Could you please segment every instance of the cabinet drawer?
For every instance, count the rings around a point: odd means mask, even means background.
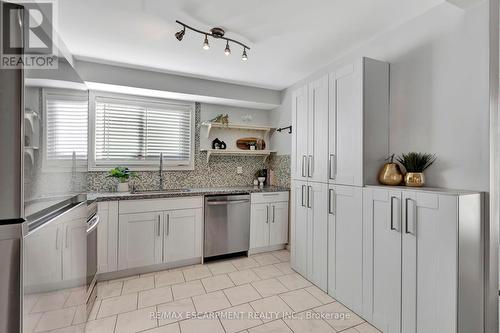
[[[289,201],[289,193],[290,192],[286,191],[284,192],[280,192],[258,193],[252,193],[251,196],[251,202],[252,204],[259,203],[265,203],[280,202]]]
[[[199,208],[203,207],[203,197],[179,197],[177,198],[153,199],[130,200],[120,201],[119,204],[119,213],[124,214],[145,212],[164,211],[169,210],[184,209]]]

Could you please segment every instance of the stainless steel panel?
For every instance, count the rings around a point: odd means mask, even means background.
[[[233,253],[248,251],[249,247],[250,221],[250,195],[209,196],[205,198],[205,224],[204,247],[204,256],[209,257]]]

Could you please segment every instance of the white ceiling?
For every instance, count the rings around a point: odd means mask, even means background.
[[[59,2],[59,32],[71,53],[78,58],[135,67],[143,67],[156,70],[275,89],[285,88],[331,62],[337,56],[379,33],[410,19],[443,2],[443,0],[264,0],[257,1],[224,0],[65,0]],[[175,23],[177,19],[205,31],[216,25],[226,29],[226,36],[248,43],[251,48],[248,62],[241,62],[241,47],[233,45],[230,57],[224,55],[225,42],[211,40],[211,49],[207,51],[202,49],[203,36],[188,31],[181,43],[173,36],[181,27]]]

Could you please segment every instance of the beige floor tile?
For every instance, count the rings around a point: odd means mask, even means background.
[[[286,292],[289,290],[281,284],[277,279],[273,278],[272,279],[257,281],[252,283],[252,285],[259,293],[262,297],[266,297]]]
[[[107,317],[105,318],[87,322],[86,327],[86,333],[113,333],[115,328],[116,320],[116,316],[110,316],[112,317]]]
[[[260,278],[250,269],[246,269],[248,270],[244,270],[233,272],[228,274],[231,279],[234,283],[236,285],[241,285],[249,283],[260,280]]]
[[[43,313],[34,313],[32,314],[28,314],[24,316],[23,317],[23,333],[32,333],[35,329],[37,324]]]
[[[247,285],[243,285],[223,290],[224,292],[233,306],[241,304],[250,302],[261,298],[260,294],[249,284],[245,284]]]
[[[157,306],[157,310],[160,315],[159,321],[159,325],[161,326],[176,322],[188,318],[192,313],[196,311],[191,298],[186,298]]]
[[[221,322],[225,329],[226,333],[232,333],[241,331],[262,324],[261,320],[255,317],[255,312],[252,307],[248,304],[243,304],[220,312]]]
[[[137,300],[138,294],[134,293],[105,299],[101,301],[101,303],[97,317],[101,318],[121,313],[132,311],[137,309]]]
[[[97,289],[97,297],[100,299],[119,296],[121,295],[123,284],[123,282],[112,282],[114,283],[103,284],[98,286]]]
[[[267,253],[263,254],[258,254],[251,257],[258,262],[261,266],[275,264],[280,262],[280,260],[271,254],[270,253]]]
[[[85,333],[85,324],[83,323],[84,324],[75,325],[50,331],[50,333]]]
[[[141,308],[166,303],[172,301],[173,299],[171,288],[169,285],[165,287],[157,288],[140,292],[138,298],[138,307]]]
[[[96,300],[91,310],[89,315],[88,320],[95,320],[97,317],[98,312],[100,307],[101,301],[102,300],[97,299]]]
[[[124,313],[118,315],[116,325],[115,332],[124,333],[133,333],[148,329],[157,327],[157,322],[156,318],[151,314],[156,312],[156,307],[150,307],[130,312]]]
[[[322,290],[315,286],[311,286],[304,289],[317,299],[323,304],[326,304],[331,303],[335,301],[335,299],[330,296]]]
[[[289,327],[285,324],[283,320],[276,320],[271,322],[270,322],[263,325],[259,326],[249,329],[249,333],[292,333],[292,332]]]
[[[32,313],[37,312],[45,312],[49,311],[63,308],[64,305],[70,294],[70,290],[64,290],[62,291],[58,291],[40,295],[37,301],[31,310]]]
[[[280,262],[282,263],[274,264],[274,266],[284,274],[291,274],[295,273],[291,267],[289,262]]]
[[[367,323],[364,323],[360,325],[354,327],[355,331],[361,333],[383,333],[371,325]]]
[[[142,333],[180,333],[180,328],[178,323],[175,323],[171,324],[148,330],[141,332]]]
[[[202,282],[207,292],[210,292],[219,290],[229,288],[234,286],[234,284],[228,276],[228,275],[224,274],[223,275],[219,275],[202,279]]]
[[[107,282],[109,283],[122,282],[131,280],[136,279],[140,277],[139,275],[130,275],[132,276],[128,276],[121,278],[110,280]]]
[[[86,304],[83,304],[78,306],[77,305],[74,317],[72,323],[72,325],[78,325],[86,322],[87,320],[87,313]]]
[[[235,266],[229,261],[225,261],[221,262],[218,262],[210,264],[207,265],[213,275],[225,274],[236,271],[237,270]]]
[[[217,318],[203,319],[199,319],[195,318],[180,322],[181,333],[225,333],[225,332],[220,322]]]
[[[298,274],[294,273],[294,274],[285,275],[281,276],[278,277],[278,280],[290,290],[298,289],[308,287],[312,285],[311,283]]]
[[[69,308],[65,308],[51,311],[43,313],[36,326],[35,332],[40,332],[57,329],[71,325],[76,311],[76,307],[71,307]]]
[[[32,309],[38,300],[40,296],[40,294],[32,294],[28,295],[24,295],[23,298],[23,309],[24,313],[30,313]]]
[[[279,276],[283,275],[283,273],[273,265],[266,265],[268,266],[263,266],[251,269],[262,279],[268,279]]]
[[[86,289],[84,288],[78,288],[77,290],[71,291],[69,296],[66,301],[64,305],[64,307],[70,307],[85,304],[86,302]]]
[[[191,297],[203,294],[205,294],[205,290],[200,280],[195,280],[197,281],[193,281],[175,285],[172,286],[172,290],[173,296],[175,300]]]
[[[186,281],[191,281],[200,279],[212,276],[212,275],[209,269],[206,265],[199,265],[192,268],[187,269],[182,271],[184,275]]]
[[[231,305],[225,295],[222,291],[218,291],[212,293],[196,296],[192,298],[197,312],[203,313],[204,312],[212,312],[224,309],[230,307]]]
[[[147,277],[143,277],[126,281],[125,281],[123,286],[122,295],[123,295],[140,291],[152,289],[155,287],[154,276],[149,276]]]
[[[284,321],[291,330],[295,333],[335,333],[336,331],[324,321],[316,317],[314,311],[308,311],[297,314],[293,317],[283,318]]]
[[[272,297],[265,298],[251,302],[249,303],[255,311],[259,314],[262,321],[266,322],[271,321],[282,318],[282,317],[292,315],[293,311],[282,299],[277,296],[270,296]]]
[[[296,312],[300,312],[311,309],[315,307],[320,306],[322,303],[306,291],[302,289],[300,289],[281,294],[280,297]]]
[[[259,263],[252,258],[250,257],[246,257],[242,258],[236,259],[230,262],[239,270],[245,270],[251,268],[258,267],[259,265]]]
[[[343,332],[341,333],[359,333],[359,331],[358,331],[354,328],[350,328],[346,330],[341,331]]]
[[[270,253],[277,258],[279,258],[277,259],[283,262],[287,262],[290,261],[290,252],[287,250],[281,250],[279,251],[275,251]]]
[[[326,322],[336,330],[339,331],[356,326],[364,322],[364,320],[359,317],[340,303],[336,302],[315,308],[314,311],[321,314]]]
[[[156,279],[156,287],[167,286],[175,284],[177,284],[185,282],[183,273],[179,270],[177,271],[166,271],[158,273],[155,277]]]

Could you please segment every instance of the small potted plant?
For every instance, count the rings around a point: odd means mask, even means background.
[[[422,187],[425,183],[425,178],[423,172],[435,162],[436,158],[434,154],[424,153],[410,152],[401,156],[397,158],[397,161],[406,169],[406,173],[404,178],[406,186],[413,187]]]
[[[137,177],[135,173],[130,171],[127,167],[122,167],[118,166],[120,167],[116,167],[109,171],[107,178],[114,178],[118,179],[117,191],[120,192],[127,192],[129,189],[129,179],[132,177]]]

